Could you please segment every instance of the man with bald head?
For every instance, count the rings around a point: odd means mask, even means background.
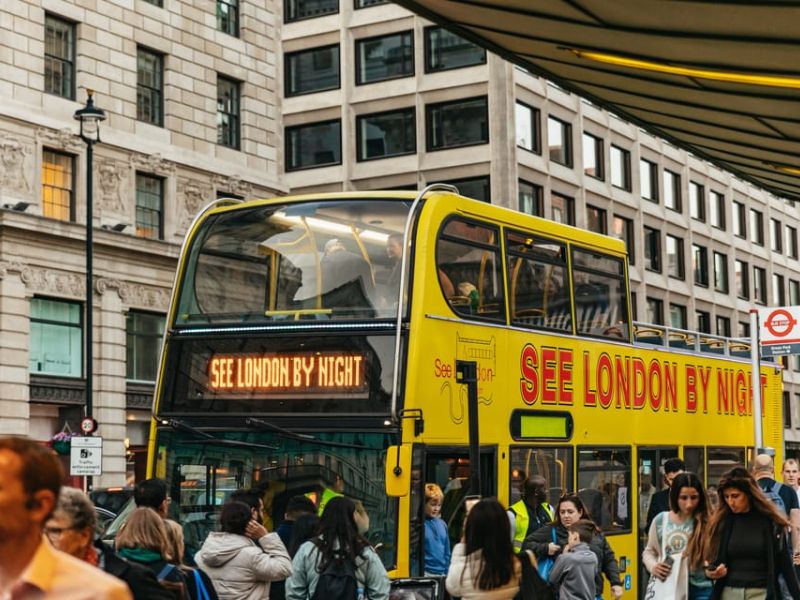
[[[759,454],[754,459],[752,468],[753,474],[759,486],[768,497],[777,493],[782,500],[785,508],[785,512],[791,524],[791,545],[793,549],[800,550],[800,506],[797,495],[793,489],[776,481],[774,470],[774,462],[771,456],[767,454]]]

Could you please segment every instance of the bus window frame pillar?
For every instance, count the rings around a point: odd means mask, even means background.
[[[84,335],[85,343],[85,405],[84,409],[86,418],[93,418],[93,281],[93,146],[100,141],[100,122],[106,119],[105,111],[94,106],[93,96],[94,90],[87,89],[87,100],[84,107],[75,111],[74,117],[80,124],[80,137],[87,145],[86,178],[86,210],[85,243],[86,282]],[[86,477],[86,487],[91,490],[91,477]]]
[[[456,360],[456,377],[458,383],[467,385],[468,415],[469,452],[470,468],[470,494],[479,496],[482,494],[480,466],[480,445],[478,415],[477,370],[477,361]]]

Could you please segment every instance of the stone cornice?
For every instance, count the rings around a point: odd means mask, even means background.
[[[162,288],[140,284],[136,284],[109,278],[99,278],[95,285],[99,294],[104,294],[111,289],[116,290],[123,302],[131,306],[162,311],[166,311],[169,305],[170,295],[169,290]]]

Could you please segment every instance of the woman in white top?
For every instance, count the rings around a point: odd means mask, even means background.
[[[482,499],[468,513],[461,542],[454,547],[446,580],[446,588],[450,595],[465,600],[512,600],[518,592],[521,569],[520,564],[513,552],[509,521],[505,510],[496,499]]]

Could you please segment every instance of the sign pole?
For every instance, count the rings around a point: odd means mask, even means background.
[[[763,447],[762,416],[762,405],[760,371],[759,322],[757,309],[750,309],[751,355],[751,385],[753,401],[754,423],[755,449],[755,453],[759,454]]]

